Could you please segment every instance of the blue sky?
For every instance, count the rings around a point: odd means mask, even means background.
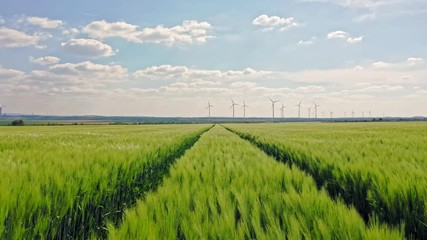
[[[370,110],[372,116],[404,116],[427,115],[427,31],[425,25],[427,21],[427,2],[423,0],[358,0],[226,1],[161,1],[38,1],[36,6],[24,1],[1,1],[0,6],[0,104],[5,105],[4,112],[65,115],[78,114],[168,116],[207,116],[207,101],[214,105],[211,116],[231,116],[231,99],[240,104],[245,100],[248,106],[247,116],[260,117],[272,116],[269,97],[281,101],[276,106],[276,117],[281,115],[279,108],[285,104],[285,117],[297,117],[297,102],[302,101],[302,117],[313,116],[313,102],[320,105],[318,115],[339,117],[344,115],[367,116]],[[244,114],[239,105],[236,116]]]

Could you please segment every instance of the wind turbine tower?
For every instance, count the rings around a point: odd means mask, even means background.
[[[354,117],[354,115],[355,113],[353,109],[351,113],[353,119]]]
[[[311,107],[309,107],[307,108],[308,112],[308,118],[311,118]]]
[[[281,109],[280,107],[281,113],[281,118],[284,118],[284,110],[286,107],[286,106],[282,104]]]
[[[274,104],[277,102],[279,102],[279,100],[272,100],[270,97],[269,99],[272,103],[272,117],[274,120]]]
[[[317,110],[320,105],[319,105],[315,103],[314,104],[314,109],[315,113],[314,111],[315,115],[315,118],[317,118]]]
[[[296,105],[294,105],[298,107],[298,118],[300,118],[300,111],[302,107],[301,105],[301,101]]]
[[[210,120],[211,117],[211,108],[214,107],[214,106],[209,103],[211,102],[208,102],[208,106],[206,107],[208,110],[208,114]]]
[[[333,113],[334,112],[330,111],[330,118],[333,118]]]
[[[234,99],[231,99],[232,103],[231,107],[229,108],[232,108],[233,112],[233,119],[235,116],[235,106],[240,105],[236,103],[232,100]]]
[[[243,104],[241,108],[243,108],[243,116],[245,119],[246,115],[246,108],[249,107],[249,106],[245,104],[245,101],[243,101]]]
[[[2,116],[3,112],[3,110],[6,106],[0,104],[0,118]]]

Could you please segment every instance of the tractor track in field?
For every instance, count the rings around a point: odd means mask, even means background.
[[[185,142],[178,150],[169,154],[157,163],[152,164],[138,174],[132,184],[123,188],[117,189],[110,194],[106,195],[100,200],[98,200],[91,205],[82,209],[77,201],[72,209],[69,210],[61,220],[61,222],[55,234],[49,232],[45,239],[88,239],[94,237],[98,239],[106,239],[108,234],[107,229],[107,223],[111,223],[116,226],[120,225],[125,210],[135,206],[138,199],[144,199],[147,193],[154,191],[160,186],[164,178],[169,172],[170,167],[188,150],[193,147],[203,134],[209,131],[214,125],[211,126]],[[123,175],[121,178],[125,179],[127,177]],[[92,214],[95,212],[95,216]]]
[[[368,226],[371,222],[372,215],[376,213],[372,208],[371,204],[368,200],[368,193],[370,186],[371,188],[372,181],[364,182],[357,182],[361,185],[358,189],[354,189],[350,192],[343,189],[340,184],[339,180],[333,176],[333,172],[339,170],[336,166],[330,165],[325,169],[321,169],[309,164],[308,161],[296,161],[295,157],[285,151],[280,150],[275,144],[270,144],[259,141],[255,137],[248,133],[241,132],[225,126],[221,126],[224,128],[240,137],[240,138],[249,142],[268,155],[285,164],[289,164],[291,168],[294,166],[305,172],[314,179],[319,190],[324,188],[332,199],[341,199],[346,205],[354,207],[359,213]],[[419,227],[415,222],[411,226],[405,225],[405,234],[407,239],[423,239],[427,233],[427,227]],[[400,224],[406,219],[402,216],[398,221],[385,218],[378,218],[378,222],[392,226],[401,227]],[[417,206],[413,206],[414,208],[413,213],[421,214],[425,211],[422,209],[415,209]],[[419,206],[423,207],[424,206],[421,202]]]

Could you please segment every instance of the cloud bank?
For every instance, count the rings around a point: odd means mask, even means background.
[[[180,25],[168,28],[162,25],[159,25],[153,28],[143,28],[124,22],[111,22],[101,21],[94,21],[83,28],[83,32],[87,33],[90,36],[97,39],[104,39],[116,37],[124,39],[128,41],[140,44],[146,43],[163,44],[169,46],[183,44],[200,44],[204,43],[209,39],[214,37],[208,34],[212,27],[208,22],[200,22],[192,20],[186,20]]]

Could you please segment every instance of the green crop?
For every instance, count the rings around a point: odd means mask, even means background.
[[[314,177],[319,187],[324,187],[332,196],[341,198],[347,203],[353,205],[366,220],[378,221],[397,226],[404,225],[406,236],[411,238],[422,239],[427,239],[427,123],[361,123],[323,124],[316,123],[312,124],[230,124],[226,126],[243,138],[250,141],[269,154],[284,162],[298,167]]]
[[[324,190],[319,191],[314,180],[302,171],[277,162],[255,147],[219,126],[202,135],[198,142],[171,168],[170,175],[156,191],[148,194],[144,200],[138,202],[135,208],[126,211],[123,223],[118,227],[109,224],[109,239],[116,239],[313,239],[403,239],[400,232],[376,223],[367,226],[356,210],[339,201],[333,201]]]
[[[123,209],[135,203],[136,198],[141,198],[148,191],[156,188],[167,171],[170,164],[197,140],[201,133],[207,129],[208,125],[164,125],[160,126],[79,126],[57,127],[0,127],[0,239],[56,239],[87,238],[95,233],[105,237],[106,232],[105,223],[106,219],[115,224],[120,221]]]

